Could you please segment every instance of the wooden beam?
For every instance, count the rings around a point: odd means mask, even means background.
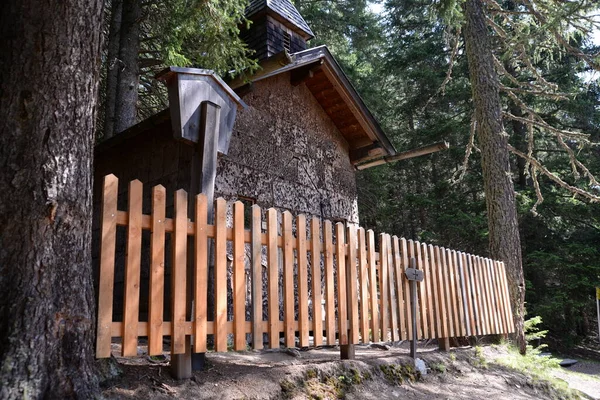
[[[449,148],[449,144],[446,142],[441,142],[435,144],[421,147],[416,149],[410,150],[391,156],[387,156],[361,164],[360,164],[355,167],[359,170],[363,170],[372,167],[398,161],[412,158],[428,154],[447,149]]]
[[[306,80],[311,79],[315,76],[315,72],[319,70],[324,60],[320,59],[317,62],[309,64],[303,67],[298,68],[291,71],[290,77],[290,81],[292,86],[297,86],[305,82]]]

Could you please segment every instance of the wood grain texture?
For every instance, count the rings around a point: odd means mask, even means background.
[[[298,307],[298,311],[299,339],[301,348],[309,345],[309,324],[308,301],[308,294],[309,290],[308,285],[307,256],[306,233],[306,219],[305,215],[298,215],[296,219],[296,228],[297,236],[296,241],[297,257]]]
[[[98,297],[98,319],[96,343],[96,358],[102,358],[111,357],[111,326],[113,315],[113,301],[115,262],[117,198],[118,194],[118,179],[113,175],[108,175],[104,178],[103,189],[103,199],[101,215],[101,230],[100,263]]]
[[[316,216],[311,219],[311,264],[313,316],[313,328],[314,346],[322,345],[323,322],[322,307],[321,261],[321,252],[320,225],[319,220]],[[323,229],[323,235],[327,242],[327,233],[329,242],[325,246],[323,253],[325,253],[326,297],[326,306],[327,344],[331,344],[330,339],[335,342],[335,324],[333,284],[333,251],[331,241],[331,223],[326,220]]]
[[[222,198],[216,199],[215,218],[215,274],[215,280],[214,284],[215,290],[215,331],[214,335],[215,345],[215,351],[220,352],[227,351],[227,278],[226,217],[227,206],[226,201]]]
[[[336,324],[335,311],[335,292],[334,269],[333,241],[332,236],[332,225],[330,221],[326,220],[323,225],[324,248],[325,274],[326,322],[327,345],[335,343]]]
[[[406,308],[408,307],[405,301],[405,296],[403,283],[404,281],[404,272],[402,266],[400,247],[400,242],[397,236],[393,236],[392,241],[393,255],[393,259],[395,275],[396,299],[398,310],[398,318],[399,340],[406,340],[408,337],[408,333],[406,325],[407,321],[406,314]]]
[[[208,278],[208,241],[207,234],[208,200],[205,194],[198,194],[196,197],[195,212],[195,233],[194,240],[195,254],[194,267],[195,271],[194,276],[195,281],[194,296],[195,321],[194,330],[194,351],[199,352],[206,352],[207,348],[206,344],[207,334],[207,322]]]
[[[165,258],[165,233],[164,224],[165,218],[166,190],[161,184],[152,188],[152,220],[150,254],[151,260],[149,282],[149,314],[148,355],[155,355],[162,354],[163,346],[163,338],[162,331],[164,300],[164,280]]]
[[[277,211],[273,208],[267,209],[267,235],[268,239],[267,244],[268,281],[268,326],[269,348],[279,348],[279,308],[278,257],[278,249],[277,242],[278,232]]]
[[[252,318],[252,335],[253,349],[258,350],[263,349],[263,287],[262,264],[262,257],[261,230],[262,226],[261,215],[261,208],[257,205],[252,205],[252,212],[251,241],[251,274]]]
[[[341,345],[349,344],[348,339],[348,321],[346,285],[346,268],[344,224],[339,221],[336,225],[336,250],[337,274],[338,304],[338,321],[339,343]]]
[[[234,227],[233,256],[233,294],[234,308],[233,312],[234,332],[234,349],[238,351],[246,349],[245,319],[246,289],[245,264],[244,221],[244,205],[241,201],[236,201],[233,206]]]
[[[347,228],[347,234],[348,254],[346,266],[346,276],[348,309],[349,319],[349,344],[359,344],[359,320],[358,297],[358,293],[357,254],[357,229],[355,225],[349,224]]]
[[[185,353],[185,334],[184,327],[186,320],[187,256],[187,214],[188,208],[187,204],[188,200],[187,192],[183,190],[179,190],[175,192],[174,206],[174,231],[172,237],[173,250],[172,253],[172,295],[171,354],[181,354]]]
[[[141,248],[142,230],[141,223],[143,190],[142,183],[138,180],[130,181],[129,190],[127,240],[127,248],[125,272],[125,290],[123,302],[124,307],[123,316],[123,331],[122,356],[132,356],[137,355],[137,326],[139,317]]]
[[[364,228],[358,228],[358,247],[359,269],[360,293],[360,301],[359,305],[360,309],[360,330],[362,343],[369,343],[369,310],[368,303],[369,305],[368,290],[368,266],[366,242],[366,234]]]
[[[292,216],[289,211],[285,211],[282,215],[282,229],[284,245],[283,246],[283,269],[284,303],[284,331],[285,343],[287,347],[295,347],[294,322],[295,318],[294,311],[294,257],[293,246],[294,240],[292,228]]]
[[[377,281],[378,283],[377,274],[377,270],[374,232],[368,229],[367,234],[369,279],[369,300],[371,319],[372,342],[378,342],[381,340],[379,311]]]

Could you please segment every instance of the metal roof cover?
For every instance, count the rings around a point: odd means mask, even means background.
[[[312,38],[314,34],[304,19],[293,4],[288,0],[251,0],[250,3],[246,9],[246,17],[249,18],[263,10],[268,9],[276,13],[306,33]]]

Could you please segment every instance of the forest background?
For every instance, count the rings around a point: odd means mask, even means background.
[[[452,146],[448,151],[361,171],[358,176],[360,221],[363,227],[481,255],[489,255],[488,224],[481,162],[476,139],[470,146],[473,103],[464,41],[453,23],[452,7],[461,2],[426,0],[390,0],[382,2],[359,0],[298,0],[294,3],[316,35],[309,46],[327,45],[399,151],[446,140]],[[240,0],[208,1],[195,8],[184,0],[162,1],[115,0],[106,3],[104,60],[97,131],[98,141],[168,106],[163,87],[152,76],[166,65],[186,65],[214,69],[224,76],[230,71],[253,71],[257,67],[237,36],[246,3]],[[511,169],[516,195],[526,289],[526,309],[529,316],[541,316],[553,347],[563,351],[596,333],[595,286],[600,286],[600,205],[584,195],[576,195],[534,169],[524,160],[511,155]],[[593,174],[600,170],[600,138],[600,72],[593,72],[579,54],[562,54],[549,46],[547,51],[537,51],[527,61],[538,76],[534,80],[552,84],[551,96],[535,95],[532,91],[520,93],[529,108],[559,131],[584,133],[587,140],[568,139],[563,143],[541,129],[535,135],[535,149],[528,148],[530,129],[521,122],[505,118],[504,127],[514,148],[533,157],[568,185],[598,196],[600,187],[581,178],[570,157],[575,157]],[[598,30],[567,32],[569,44],[585,55],[596,55],[600,48],[593,40]],[[523,115],[513,97],[502,92],[502,107],[513,115]],[[526,17],[515,12],[510,23],[527,25]],[[120,26],[120,46],[114,47],[114,25]],[[130,81],[138,78],[138,91],[132,95]],[[496,3],[517,10],[512,1]],[[130,43],[128,37],[139,38],[132,50]]]

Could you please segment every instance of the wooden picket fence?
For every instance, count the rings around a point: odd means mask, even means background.
[[[378,252],[373,231],[349,225],[297,215],[294,228],[290,212],[282,212],[280,228],[277,209],[266,210],[266,233],[262,228],[261,207],[252,206],[251,229],[246,230],[244,224],[244,206],[240,201],[233,204],[233,227],[227,227],[227,202],[221,198],[216,200],[213,225],[207,222],[207,201],[204,195],[196,195],[193,220],[188,220],[188,194],[182,190],[175,192],[173,218],[166,218],[166,193],[163,186],[152,188],[152,211],[149,216],[142,213],[142,183],[136,180],[129,183],[128,211],[117,210],[118,180],[113,174],[104,179],[102,207],[98,320],[96,357],[109,357],[111,353],[111,338],[122,338],[122,356],[137,356],[138,338],[148,337],[148,354],[154,355],[163,353],[163,336],[170,336],[172,354],[185,353],[185,337],[191,334],[194,352],[207,352],[207,335],[213,335],[215,352],[228,351],[228,334],[233,334],[233,350],[246,350],[248,333],[252,335],[252,348],[263,349],[263,333],[267,333],[270,348],[279,347],[282,331],[286,347],[294,347],[297,334],[301,346],[317,346],[323,344],[352,344],[413,339],[408,279],[403,275],[412,257],[418,268],[424,271],[424,280],[418,284],[418,320],[416,338],[423,339],[511,333],[514,329],[504,263],[485,258],[384,234],[378,236]],[[117,226],[126,226],[127,234],[122,321],[113,321],[113,306]],[[148,320],[139,322],[141,261],[142,250],[150,253]],[[171,321],[164,321],[165,244],[167,232],[171,238],[172,251],[171,274]],[[227,317],[227,241],[232,241],[233,319]],[[214,321],[207,321],[208,262],[214,265]],[[261,262],[263,245],[267,250],[268,320],[263,319],[263,279]],[[251,321],[246,319],[246,244],[250,246]],[[193,240],[193,297],[187,296],[188,236]],[[151,231],[150,249],[142,249],[142,229]],[[283,299],[279,298],[279,273],[283,274]],[[209,260],[209,240],[214,244],[214,258]],[[280,320],[280,301],[283,301],[284,319]],[[190,301],[194,304],[193,318],[189,317]]]

